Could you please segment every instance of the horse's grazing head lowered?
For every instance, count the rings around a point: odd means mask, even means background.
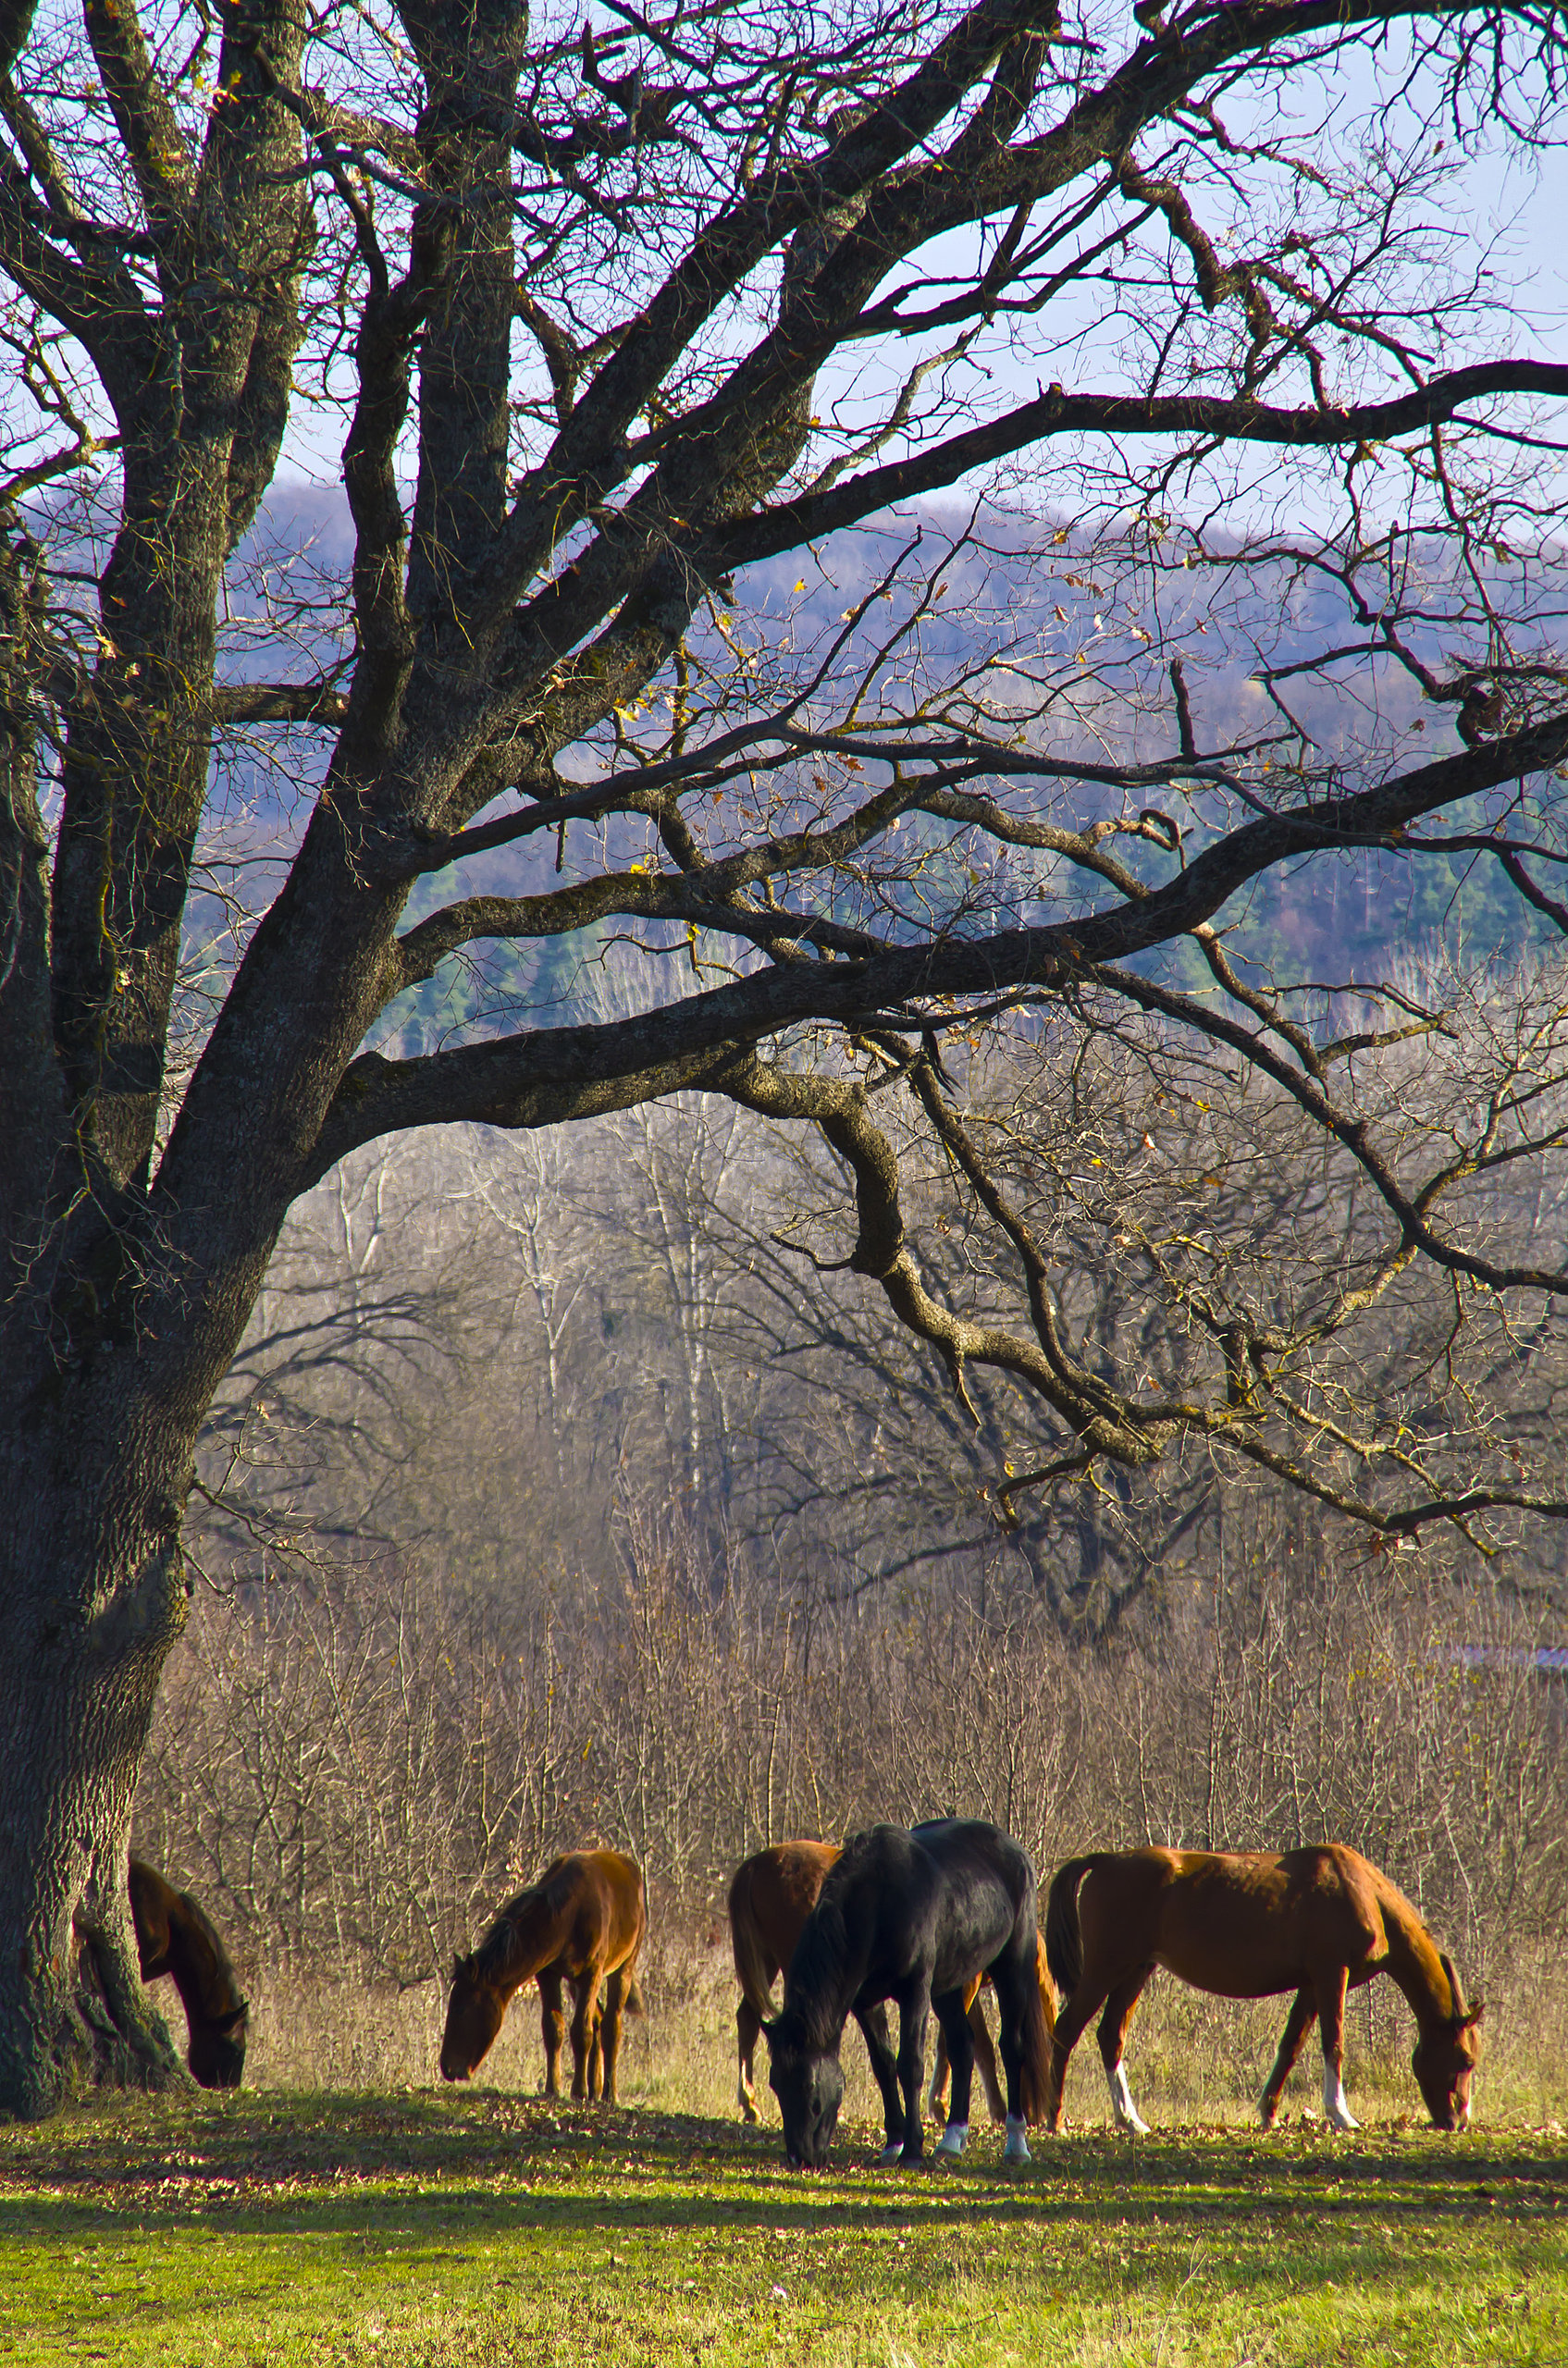
[[[809,2037],[803,2016],[786,2010],[772,2023],[762,2024],[771,2052],[770,2083],[778,2098],[783,2120],[787,2161],[791,2168],[820,2168],[825,2163],[835,2130],[846,2082],[835,2051],[823,2048]]]
[[[454,1957],[452,1980],[439,2058],[440,2074],[446,2080],[466,2079],[488,2053],[501,2027],[508,2002],[506,1995],[484,1979],[477,1967],[478,1952]]]
[[[1470,2120],[1472,2082],[1479,2053],[1479,2027],[1485,2003],[1466,2007],[1458,1973],[1446,1953],[1440,1958],[1451,1990],[1452,2012],[1423,2032],[1412,2057],[1413,2069],[1433,2123],[1439,2129],[1449,2131],[1464,2128]]]
[[[235,2009],[200,2020],[190,2017],[189,2069],[198,2084],[206,2089],[235,2089],[241,2083],[248,2035],[248,2002],[242,1998]]]

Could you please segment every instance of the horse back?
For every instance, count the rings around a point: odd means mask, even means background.
[[[1265,1996],[1299,1989],[1320,1969],[1341,1964],[1364,1979],[1386,1955],[1386,1918],[1406,1905],[1376,1868],[1346,1845],[1323,1844],[1281,1854],[1179,1851],[1155,1848],[1097,1856],[1088,1864],[1079,1898],[1085,1963],[1104,1975],[1113,1964],[1157,1963],[1191,1985],[1219,1995]]]
[[[129,1860],[129,1893],[142,1979],[146,1983],[170,1971],[171,1915],[180,1896],[152,1867],[133,1856]]]
[[[1034,1967],[1038,1952],[1035,1870],[1025,1850],[1002,1830],[983,1820],[944,1819],[914,1827],[911,1836],[940,1872],[939,1906],[932,1975],[933,1995],[961,1986],[1009,1956]]]
[[[602,1976],[632,1962],[638,1952],[646,1928],[646,1893],[641,1870],[636,1862],[623,1853],[603,1849],[565,1854],[549,1866],[534,1889],[559,1931],[559,1944],[554,1961],[558,1971],[571,1979],[596,1968]]]
[[[1035,1880],[1027,1854],[996,1828],[971,1820],[942,1820],[911,1830],[881,1825],[851,1837],[822,1886],[818,1906],[803,1931],[789,1970],[786,1994],[793,1999],[798,1986],[833,1987],[862,2006],[895,1994],[919,1974],[928,1980],[933,1996],[962,1989],[969,1980],[1011,1955],[1023,1956],[1032,1968],[1035,1954]]]
[[[727,1908],[736,1975],[748,2004],[759,2013],[767,2013],[774,1971],[788,1966],[806,1922],[817,1902],[827,1873],[841,1855],[838,1845],[799,1838],[767,1847],[742,1862],[729,1887]]]

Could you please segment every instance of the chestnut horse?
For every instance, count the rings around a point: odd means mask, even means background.
[[[990,1973],[999,2005],[1001,2053],[1006,2078],[1007,2161],[1028,2160],[1026,2123],[1043,2112],[1051,2052],[1037,1978],[1036,1879],[1026,1852],[999,1828],[980,1820],[942,1819],[906,1830],[883,1824],[851,1836],[826,1875],[786,1969],[784,2009],[764,2029],[791,2167],[821,2166],[830,2149],[845,2087],[838,2057],[845,2021],[854,2012],[867,2038],[888,2121],[883,2164],[920,2161],[922,2152],[920,2097],[925,2026],[933,2006],[946,2035],[952,2066],[953,2103],[937,2152],[957,2156],[966,2142],[973,2050],[964,2004],[980,1974]],[[868,2013],[892,1999],[901,2009],[897,2062]]]
[[[248,2002],[240,1994],[228,1956],[208,1918],[193,1898],[173,1888],[152,1868],[132,1856],[129,1862],[129,1893],[142,1979],[146,1983],[168,1974],[180,1996],[188,2025],[188,2066],[196,2082],[206,2088],[236,2088],[241,2084],[248,2035]]]
[[[646,1931],[646,1896],[641,1870],[633,1859],[612,1850],[589,1850],[560,1856],[502,1910],[475,1952],[455,1958],[439,2063],[443,2078],[466,2079],[483,2059],[498,2034],[512,1994],[529,1979],[537,1978],[541,1999],[547,2096],[557,2097],[565,2024],[562,1997],[562,1982],[571,1988],[574,2009],[571,2025],[574,2068],[572,2097],[614,2103],[623,2014],[643,2012],[634,1967]]]
[[[1196,1988],[1229,1998],[1297,1992],[1260,2104],[1263,2128],[1273,2127],[1284,2084],[1315,2017],[1321,2025],[1325,2115],[1339,2130],[1355,2129],[1341,2083],[1346,1992],[1386,1971],[1414,2011],[1419,2035],[1412,2065],[1433,2123],[1447,2131],[1467,2124],[1482,2006],[1466,2007],[1458,1974],[1411,1905],[1379,1870],[1348,1846],[1330,1844],[1282,1854],[1214,1854],[1152,1847],[1078,1857],[1060,1868],[1050,1887],[1045,1929],[1049,1967],[1066,1997],[1056,2027],[1047,2121],[1053,2132],[1059,2125],[1065,2072],[1074,2046],[1092,2017],[1103,2009],[1097,2035],[1117,2126],[1130,2133],[1145,2130],[1130,2098],[1122,2060],[1123,2037],[1137,2000],[1157,1966]]]
[[[727,1897],[735,1972],[743,1993],[736,2010],[738,2054],[737,2098],[745,2121],[755,2124],[755,2047],[764,2019],[771,2011],[770,1992],[780,1970],[786,1967],[826,1874],[841,1854],[838,1846],[812,1840],[794,1840],[765,1848],[744,1861],[733,1879]],[[974,2052],[993,2122],[1002,2124],[1006,2111],[992,2040],[977,2001],[983,1976],[970,1985],[964,2002]],[[927,2108],[934,2116],[945,2105],[949,2077],[946,2038],[939,2026],[935,2063]],[[1054,2029],[1056,2004],[1042,1940],[1037,1942],[1037,1974],[1048,2031]],[[885,2038],[885,2018],[881,2008],[868,2010],[881,2021]]]

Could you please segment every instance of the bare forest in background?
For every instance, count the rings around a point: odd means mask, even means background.
[[[135,1846],[204,1899],[249,1980],[414,1998],[426,2036],[451,1958],[553,1851],[596,1841],[631,1849],[648,1868],[655,1933],[648,1989],[656,2018],[704,2009],[721,2036],[733,2002],[718,1944],[729,1872],[764,1841],[954,1811],[993,1817],[1025,1842],[1043,1874],[1074,1850],[1154,1841],[1250,1848],[1341,1837],[1387,1867],[1458,1952],[1470,1980],[1540,2028],[1525,1998],[1568,1918],[1564,1684],[1537,1659],[1560,1635],[1564,1536],[1549,1523],[1490,1563],[1458,1540],[1382,1551],[1301,1496],[1211,1453],[1052,1495],[1010,1516],[996,1476],[1027,1460],[1027,1413],[996,1379],[971,1375],[972,1421],[941,1366],[858,1277],[833,1272],[836,1198],[829,1158],[723,1103],[696,1096],[553,1136],[455,1130],[346,1164],[299,1207],[205,1439],[194,1616],[170,1667],[136,1805]],[[1069,1234],[1080,1338],[1123,1363],[1144,1352],[1174,1392],[1185,1350],[1178,1289],[1158,1307],[1159,1259],[1183,1240],[1290,1295],[1355,1260],[1355,1181],[1262,1097],[1222,1118],[1198,1071],[1153,1039],[1058,1062],[1043,1036],[1033,1067],[969,1075],[969,1121],[1006,1143],[1039,1237]],[[1445,1400],[1538,1448],[1562,1425],[1562,1339],[1491,1328],[1433,1276],[1384,1297],[1356,1351],[1387,1400],[1404,1391],[1413,1426]],[[954,1301],[980,1314],[1007,1287],[980,1209],[962,1221],[933,1178],[918,1249]],[[1387,1055],[1389,1101],[1449,1090],[1399,1049]],[[1562,1207],[1541,1204],[1532,1222],[1561,1234]],[[1391,1993],[1384,2039],[1407,2050]]]

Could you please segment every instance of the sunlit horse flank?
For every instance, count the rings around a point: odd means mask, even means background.
[[[745,2121],[755,2124],[755,2048],[764,2020],[771,2013],[772,1982],[788,1963],[829,1868],[840,1856],[840,1845],[798,1838],[766,1847],[744,1861],[731,1881],[728,1912],[735,1972],[743,1992],[736,2009],[738,2056],[737,2100]],[[982,1983],[979,1978],[969,1988],[965,2004],[975,2057],[993,2121],[1002,2125],[1006,2113],[993,2043],[977,1999]],[[933,2116],[946,2105],[950,2071],[945,2036],[939,2023],[934,2068],[927,2105]],[[1048,2029],[1054,2027],[1056,2000],[1046,1968],[1043,1938],[1037,1944],[1037,1974]],[[883,2008],[868,2009],[886,2034]]]
[[[786,1970],[784,2010],[763,2027],[772,2056],[771,2078],[784,2120],[786,2158],[795,2168],[821,2166],[832,2142],[845,2086],[838,2057],[845,2021],[853,2011],[861,2020],[888,2112],[888,2140],[882,2163],[919,2161],[922,2152],[920,2103],[925,2026],[933,2005],[945,2033],[952,2065],[952,2104],[938,2152],[957,2155],[967,2139],[973,2053],[964,2002],[974,1979],[989,1973],[998,2000],[1001,2052],[1006,2081],[1007,2160],[1027,2160],[1026,2124],[1043,2110],[1050,2043],[1037,1980],[1036,1877],[1025,1852],[1005,1833],[982,1821],[938,1820],[908,1830],[883,1824],[851,1836],[826,1876]],[[900,2007],[900,2044],[896,2061],[882,2058],[865,2011],[891,2000]]]
[[[570,2031],[574,2066],[572,2098],[614,2103],[623,2015],[643,2012],[634,1970],[646,1929],[646,1896],[641,1870],[633,1859],[614,1851],[596,1849],[560,1856],[501,1911],[475,1952],[455,1958],[439,2063],[443,2078],[466,2079],[489,2051],[515,1992],[530,1979],[537,1979],[541,1997],[547,2096],[558,2096],[560,2066],[566,2029],[562,1992],[568,1986],[574,2004]]]
[[[1356,2128],[1341,2083],[1346,1992],[1386,1972],[1408,1999],[1419,2029],[1412,2065],[1433,2124],[1447,2131],[1467,2125],[1483,2005],[1466,2006],[1458,1974],[1410,1903],[1378,1869],[1346,1845],[1329,1844],[1270,1854],[1221,1854],[1154,1848],[1086,1855],[1061,1867],[1051,1884],[1045,1920],[1047,1960],[1063,1995],[1052,2056],[1048,2128],[1058,2128],[1067,2062],[1088,2022],[1099,2012],[1098,2038],[1117,2124],[1129,2133],[1144,2131],[1129,2090],[1121,2055],[1126,2029],[1139,1996],[1156,1967],[1165,1967],[1196,1989],[1239,1999],[1297,1992],[1260,2104],[1263,2128],[1273,2127],[1284,2085],[1315,2017],[1322,2027],[1325,2114],[1340,2131]]]
[[[227,1951],[206,1915],[191,1896],[174,1888],[151,1867],[132,1856],[129,1862],[129,1893],[142,1979],[145,1983],[169,1975],[180,1998],[188,2026],[188,2066],[194,2079],[206,2089],[236,2089],[241,2081],[248,2035],[248,2003],[240,1992]]]

